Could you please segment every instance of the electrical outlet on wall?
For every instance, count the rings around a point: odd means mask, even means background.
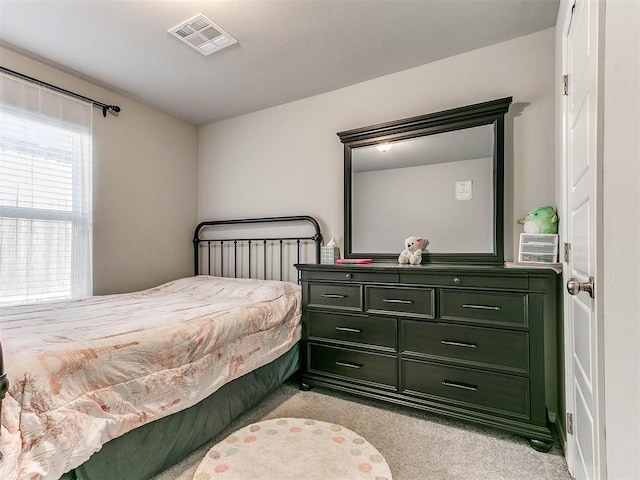
[[[455,186],[455,196],[456,200],[472,200],[472,181],[456,181]]]

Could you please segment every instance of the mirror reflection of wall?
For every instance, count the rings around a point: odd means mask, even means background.
[[[401,250],[405,238],[413,234],[429,239],[429,253],[489,253],[494,251],[494,157],[493,152],[494,126],[491,124],[392,142],[381,150],[378,145],[353,148],[351,153],[352,165],[352,227],[353,251],[393,253]]]

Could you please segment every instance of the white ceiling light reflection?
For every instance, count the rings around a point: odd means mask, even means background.
[[[388,143],[384,143],[384,144],[379,145],[376,147],[378,151],[382,152],[386,152],[390,150],[391,149],[393,145]]]

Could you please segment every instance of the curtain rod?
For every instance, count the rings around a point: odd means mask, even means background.
[[[0,67],[0,71],[19,78],[48,88],[58,92],[66,94],[71,96],[91,103],[93,107],[100,108],[102,109],[103,117],[106,117],[108,111],[112,111],[114,115],[118,113],[122,110],[118,105],[109,105],[90,98],[53,85],[26,75],[20,73],[1,66]]]

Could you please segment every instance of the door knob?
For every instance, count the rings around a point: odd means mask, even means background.
[[[583,283],[580,282],[574,278],[570,278],[567,282],[567,290],[569,294],[573,295],[577,295],[581,291],[589,293],[590,297],[594,299],[594,277],[590,276],[588,281]]]

